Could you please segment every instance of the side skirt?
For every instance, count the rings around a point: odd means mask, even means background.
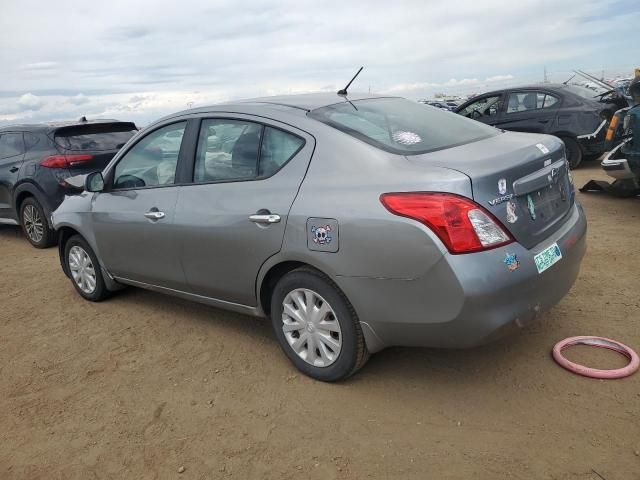
[[[253,307],[203,296],[178,290],[168,288],[144,283],[119,277],[113,277],[117,282],[161,293],[167,294],[188,300],[208,305],[226,310],[228,310],[256,317],[261,317],[263,316],[256,307]]]

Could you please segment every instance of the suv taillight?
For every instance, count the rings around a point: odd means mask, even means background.
[[[94,156],[87,154],[78,154],[74,155],[57,155],[49,156],[43,159],[40,163],[41,166],[49,168],[64,168],[88,161],[92,160]]]
[[[487,250],[499,247],[513,242],[513,238],[490,213],[468,198],[448,193],[428,192],[400,192],[396,193],[385,193],[380,196],[380,201],[391,213],[419,221],[431,229],[440,239],[452,254],[461,254]]]

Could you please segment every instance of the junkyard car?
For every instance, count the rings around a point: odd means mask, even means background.
[[[562,142],[553,136],[504,132],[463,117],[403,99],[359,95],[311,94],[260,99],[189,110],[164,118],[141,131],[116,156],[103,172],[86,176],[84,193],[68,198],[52,217],[60,236],[59,250],[62,267],[81,297],[98,302],[123,285],[138,286],[256,316],[270,316],[276,336],[286,355],[304,373],[327,382],[344,378],[359,370],[370,354],[389,346],[469,347],[487,341],[529,321],[561,299],[575,282],[585,249],[586,219],[575,197]],[[180,149],[163,150],[167,137],[181,137]]]
[[[585,156],[596,157],[605,152],[605,136],[607,123],[618,108],[615,104],[602,100],[594,91],[574,85],[554,84],[542,84],[489,92],[473,98],[455,109],[459,114],[502,129],[514,131],[550,134],[561,138],[565,144],[569,163],[572,168],[576,168]]]

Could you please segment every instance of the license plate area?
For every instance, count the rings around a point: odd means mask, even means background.
[[[540,274],[562,259],[562,254],[560,249],[556,242],[534,256],[534,261],[536,265],[538,273]]]

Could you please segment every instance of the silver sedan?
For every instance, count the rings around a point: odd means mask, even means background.
[[[315,94],[257,99],[183,111],[157,121],[131,139],[103,171],[68,181],[84,188],[83,193],[68,197],[54,214],[62,267],[81,297],[98,302],[128,284],[255,316],[270,316],[275,335],[287,356],[301,371],[319,380],[334,381],[348,377],[364,365],[370,354],[389,346],[467,347],[483,343],[525,323],[559,301],[574,284],[585,249],[586,220],[574,192],[563,143],[552,136],[505,132],[437,109],[399,98],[362,95]]]

